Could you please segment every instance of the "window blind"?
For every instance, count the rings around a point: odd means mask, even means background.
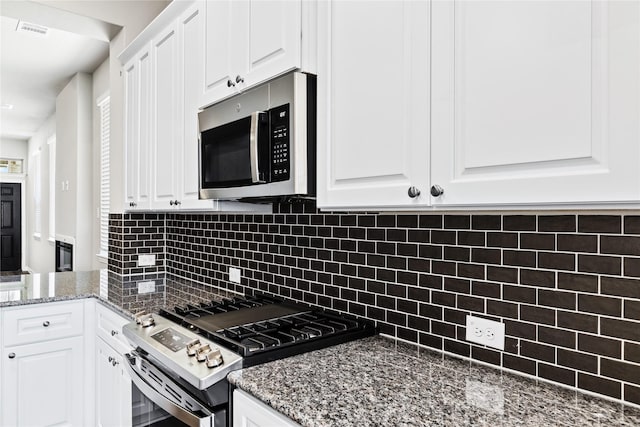
[[[110,96],[107,94],[99,98],[97,105],[99,110],[100,124],[100,209],[99,216],[100,238],[100,255],[107,257],[108,247],[108,240],[110,197],[110,160],[109,156],[110,148]]]

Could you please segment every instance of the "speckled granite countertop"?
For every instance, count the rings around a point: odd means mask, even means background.
[[[381,337],[373,337],[233,372],[228,377],[231,383],[261,400],[283,414],[306,427],[371,426],[588,426],[640,426],[640,410],[541,382],[518,376],[487,367]]]
[[[106,305],[128,317],[133,317],[130,313],[107,299],[107,293],[106,284],[108,272],[104,270],[94,270],[96,271],[75,272],[40,273],[0,277],[0,308],[33,304],[72,300],[86,298],[96,298]]]

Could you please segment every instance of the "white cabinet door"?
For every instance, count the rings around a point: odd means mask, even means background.
[[[299,424],[288,418],[246,393],[240,390],[235,390],[233,394],[233,427],[299,427]]]
[[[204,84],[204,45],[205,1],[198,1],[180,17],[178,21],[180,66],[179,75],[181,90],[178,97],[181,122],[180,147],[180,151],[178,160],[180,167],[178,199],[180,209],[203,209],[216,210],[218,206],[217,200],[199,200],[199,153],[199,137],[198,114],[201,98],[201,89]]]
[[[233,4],[244,2],[244,0],[234,2],[227,0],[214,1],[210,0],[206,2],[205,10],[204,59],[205,57],[204,70],[205,78],[203,88],[203,98],[200,106],[211,104],[234,93],[237,88],[230,86],[233,72],[232,56],[236,54],[236,38],[234,27],[245,25],[244,20],[233,14],[238,10]]]
[[[252,0],[247,2],[239,2],[244,8],[241,13],[248,24],[245,28],[246,32],[237,38],[246,44],[240,47],[240,55],[235,56],[239,62],[237,68],[244,81],[240,87],[248,87],[265,81],[278,75],[300,67],[301,47],[301,0]]]
[[[178,47],[177,26],[175,22],[152,41],[153,63],[153,99],[152,103],[154,112],[153,123],[152,166],[153,208],[168,209],[174,206],[178,193],[179,141],[180,118],[178,112],[178,94],[182,91],[178,86]]]
[[[415,208],[429,205],[429,2],[401,1],[328,1],[319,3],[318,54],[318,206],[322,208],[401,208]],[[422,194],[413,198],[408,195],[410,187],[416,187]]]
[[[132,420],[132,394],[131,381],[123,365],[125,360],[124,354],[131,350],[130,344],[122,335],[122,326],[132,321],[99,303],[96,303],[95,318],[95,359],[96,420],[95,424],[101,426],[124,427],[131,426]]]
[[[150,179],[151,107],[152,103],[151,94],[151,66],[150,47],[148,46],[143,49],[130,61],[124,66],[125,86],[125,159],[126,166],[125,205],[126,209],[148,209],[150,205]]]
[[[108,345],[103,339],[98,339],[96,343],[96,409],[97,425],[101,427],[121,427],[130,426],[132,421],[131,414],[131,382],[123,366],[124,360],[123,356],[117,351]]]
[[[474,1],[437,1],[432,4],[432,182],[444,188],[444,194],[432,202],[438,206],[475,205],[562,204],[600,202],[621,202],[640,199],[639,93],[640,89],[640,15],[638,2]]]
[[[0,425],[13,426],[76,426],[83,425],[84,406],[83,367],[83,336],[12,347],[5,347],[2,351],[2,394],[3,398],[0,404]]]
[[[302,15],[301,0],[211,0],[206,2],[205,55],[205,68],[204,94],[199,106],[210,105],[254,85],[301,66],[301,41]]]
[[[125,89],[125,171],[125,207],[130,208],[134,208],[134,204],[137,203],[138,172],[139,126],[139,71],[136,58],[124,65]]]

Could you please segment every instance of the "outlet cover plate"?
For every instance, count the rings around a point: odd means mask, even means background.
[[[155,292],[155,282],[153,281],[145,281],[143,282],[139,282],[137,283],[138,291],[139,294]]]
[[[240,284],[241,282],[241,270],[237,268],[231,267],[229,267],[229,280],[230,282]]]
[[[151,266],[155,265],[155,255],[153,254],[140,254],[138,257],[138,266],[140,267],[147,266]]]
[[[466,317],[466,340],[476,343],[499,349],[500,350],[504,350],[505,338],[505,327],[504,323],[490,320],[474,316],[468,315]]]

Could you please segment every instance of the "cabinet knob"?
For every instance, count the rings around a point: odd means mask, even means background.
[[[113,358],[112,362],[111,362],[113,367],[117,366],[119,363],[119,362],[114,359]]]
[[[237,84],[234,82],[230,79],[228,79],[227,84],[228,87],[233,87]]]
[[[115,359],[111,356],[108,357],[108,362],[112,363]]]
[[[118,334],[118,331],[114,330],[111,331],[111,336],[114,336]]]
[[[410,186],[408,190],[408,195],[410,198],[414,198],[418,197],[421,193],[419,189],[413,186]]]
[[[181,205],[181,201],[177,200],[175,200],[174,203],[176,206]]]
[[[437,197],[441,196],[444,192],[444,190],[441,186],[437,185],[433,185],[430,190],[430,192],[433,197]]]
[[[244,78],[239,75],[237,75],[235,81],[237,83],[242,83],[244,82]]]
[[[170,200],[170,206],[173,206],[174,205],[174,201],[172,200]]]
[[[50,326],[50,322],[48,321],[44,321],[43,323],[43,327],[47,327]]]
[[[129,205],[131,207],[136,207],[137,205],[138,204],[134,202],[130,202]]]
[[[9,353],[8,356],[9,359],[14,359],[16,356],[16,354],[12,352],[13,353]]]

